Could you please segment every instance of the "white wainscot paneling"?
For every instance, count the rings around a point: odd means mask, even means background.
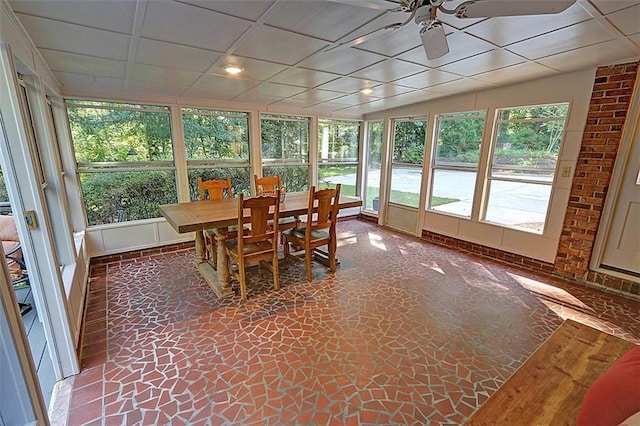
[[[414,235],[415,236],[418,218],[418,213],[417,209],[389,203],[387,213],[387,221],[386,225],[394,229]]]
[[[152,219],[145,221],[129,222],[118,224],[107,225],[90,228],[87,232],[89,247],[89,252],[92,257],[119,253],[177,243],[194,240],[194,233],[177,234],[164,219]]]
[[[571,160],[575,161],[578,157],[581,147],[583,135],[583,131],[571,130],[567,130],[561,148],[559,155],[559,160]]]
[[[500,248],[502,247],[502,239],[504,228],[489,224],[467,221],[461,221],[459,228],[459,238],[463,240],[478,243],[489,247]]]
[[[543,261],[551,263],[555,261],[558,243],[557,239],[546,238],[541,235],[505,228],[503,233],[502,250],[518,254]]]
[[[426,230],[444,235],[456,237],[458,236],[458,228],[461,221],[459,218],[441,214],[432,213],[427,211],[424,217],[424,222],[422,228]]]
[[[76,253],[76,263],[69,265],[65,265],[62,270],[62,275],[70,311],[71,325],[75,345],[78,345],[83,316],[85,299],[88,283],[90,264],[85,237],[85,232],[79,232],[74,234],[74,238]]]

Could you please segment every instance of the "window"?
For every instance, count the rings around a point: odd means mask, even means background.
[[[441,114],[437,117],[432,159],[432,182],[429,200],[427,205],[428,209],[467,217],[471,217],[471,212],[480,154],[480,150],[485,122],[485,112],[481,111]]]
[[[204,180],[215,179],[225,179],[230,175],[235,194],[242,192],[246,195],[250,194],[252,176],[250,166],[249,131],[249,115],[245,112],[236,112],[201,109],[183,108],[182,114],[190,193],[190,200],[198,200],[197,178],[200,177]]]
[[[553,105],[531,106],[498,110],[492,146],[488,201],[484,218],[488,222],[510,226],[531,232],[542,233],[544,229],[558,155],[563,137],[566,118],[568,111],[568,103]]]
[[[20,92],[24,103],[29,135],[33,145],[37,170],[39,174],[40,183],[45,188],[47,184],[47,176],[46,176],[42,161],[38,137],[33,119],[33,115],[25,82],[22,80],[22,76],[19,74]]]
[[[405,119],[396,121],[394,125],[393,156],[391,170],[391,189],[389,201],[393,203],[414,207],[418,207],[419,203],[425,142],[426,120],[422,119]]]
[[[261,116],[262,163],[264,176],[273,176],[281,172],[283,179],[283,183],[288,192],[305,191],[309,188],[309,146],[310,124],[309,118],[305,117],[266,114]]]
[[[158,206],[177,202],[177,195],[169,107],[92,101],[66,100],[67,109],[88,224],[95,225],[159,217]]]
[[[375,121],[368,124],[368,132],[366,146],[366,169],[364,173],[364,188],[363,193],[364,209],[377,212],[379,209],[379,200],[381,171],[383,131],[383,121]]]
[[[360,123],[353,121],[341,121],[320,119],[319,123],[318,148],[318,188],[333,187],[337,182],[341,184],[341,194],[355,196],[357,179],[360,129]]]

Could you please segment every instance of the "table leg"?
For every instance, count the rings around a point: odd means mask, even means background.
[[[206,258],[206,252],[204,244],[204,235],[200,232],[196,232],[196,251],[199,261],[197,268],[201,275],[209,285],[216,295],[220,298],[232,296],[233,294],[228,266],[228,258],[225,250],[224,243],[227,233],[227,227],[215,230],[217,261],[217,272],[213,266]],[[198,244],[198,238],[202,241]]]
[[[199,230],[200,231],[195,231],[195,244],[196,256],[199,262],[206,262],[207,260],[206,250],[203,231]]]

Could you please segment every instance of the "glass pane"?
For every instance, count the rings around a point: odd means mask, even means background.
[[[242,167],[230,168],[198,169],[192,169],[188,170],[190,200],[195,201],[199,199],[197,178],[200,177],[204,180],[219,179],[225,179],[228,175],[231,179],[234,195],[235,196],[240,193],[247,195],[251,195],[251,183],[252,177],[250,167]]]
[[[432,194],[430,198],[430,210],[449,213],[470,218],[471,214],[477,171],[452,170],[445,170],[435,169],[433,173]]]
[[[542,184],[495,180],[490,181],[489,197],[485,220],[489,222],[515,227],[526,231],[539,233],[543,232],[552,186]]]
[[[170,118],[169,113],[149,112],[141,110],[74,107],[68,106],[67,110],[77,162],[108,162],[173,160]]]
[[[248,118],[244,117],[221,115],[215,115],[216,113],[223,114],[223,112],[215,111],[198,110],[199,113],[183,113],[183,120],[186,154],[188,160],[249,160]]]
[[[329,187],[334,188],[336,183],[341,183],[341,194],[344,195],[355,196],[357,169],[357,165],[319,165],[318,172],[318,187],[320,189]]]
[[[266,119],[262,118],[261,123],[262,155],[263,163],[276,164],[290,164],[294,163],[303,164],[308,164],[309,123],[308,119],[301,120],[277,119]]]
[[[263,176],[275,176],[279,173],[281,173],[283,182],[287,192],[294,192],[309,191],[308,180],[309,168],[306,164],[301,166],[267,166],[263,167]]]
[[[379,207],[379,199],[381,160],[382,139],[383,129],[383,122],[371,122],[369,127],[366,171],[365,169],[364,207],[367,210],[378,211]]]
[[[329,120],[319,120],[318,151],[318,158],[321,163],[358,162],[360,122]]]
[[[485,111],[469,112],[443,114],[439,115],[437,120],[435,151],[432,170],[433,180],[428,205],[429,210],[449,213],[467,217],[471,216],[472,205],[483,133],[485,124]]]
[[[88,225],[95,225],[146,219],[159,217],[158,205],[177,203],[177,195],[174,171],[136,171],[128,172],[80,173],[80,180],[86,209]]]
[[[418,207],[419,203],[420,191],[422,176],[422,164],[424,156],[424,152],[426,120],[414,120],[412,121],[400,121],[395,124],[392,168],[391,173],[391,185],[390,202],[414,207]]]

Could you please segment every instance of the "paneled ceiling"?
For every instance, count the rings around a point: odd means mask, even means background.
[[[640,0],[578,0],[561,14],[480,19],[460,19],[450,15],[439,16],[445,25],[451,53],[434,60],[427,60],[416,23],[412,22],[398,30],[388,30],[358,45],[326,51],[387,24],[405,20],[406,12],[389,12],[381,9],[384,0],[322,1],[292,0],[179,0],[9,0],[10,5],[60,83],[62,94],[69,96],[122,98],[147,98],[154,96],[189,99],[207,99],[224,106],[257,105],[272,111],[290,111],[352,116],[463,92],[477,90],[640,57]],[[229,76],[223,69],[229,62],[245,69],[239,76]],[[449,0],[444,4],[448,9],[457,6],[462,0]],[[367,96],[358,91],[369,86],[373,92]]]

